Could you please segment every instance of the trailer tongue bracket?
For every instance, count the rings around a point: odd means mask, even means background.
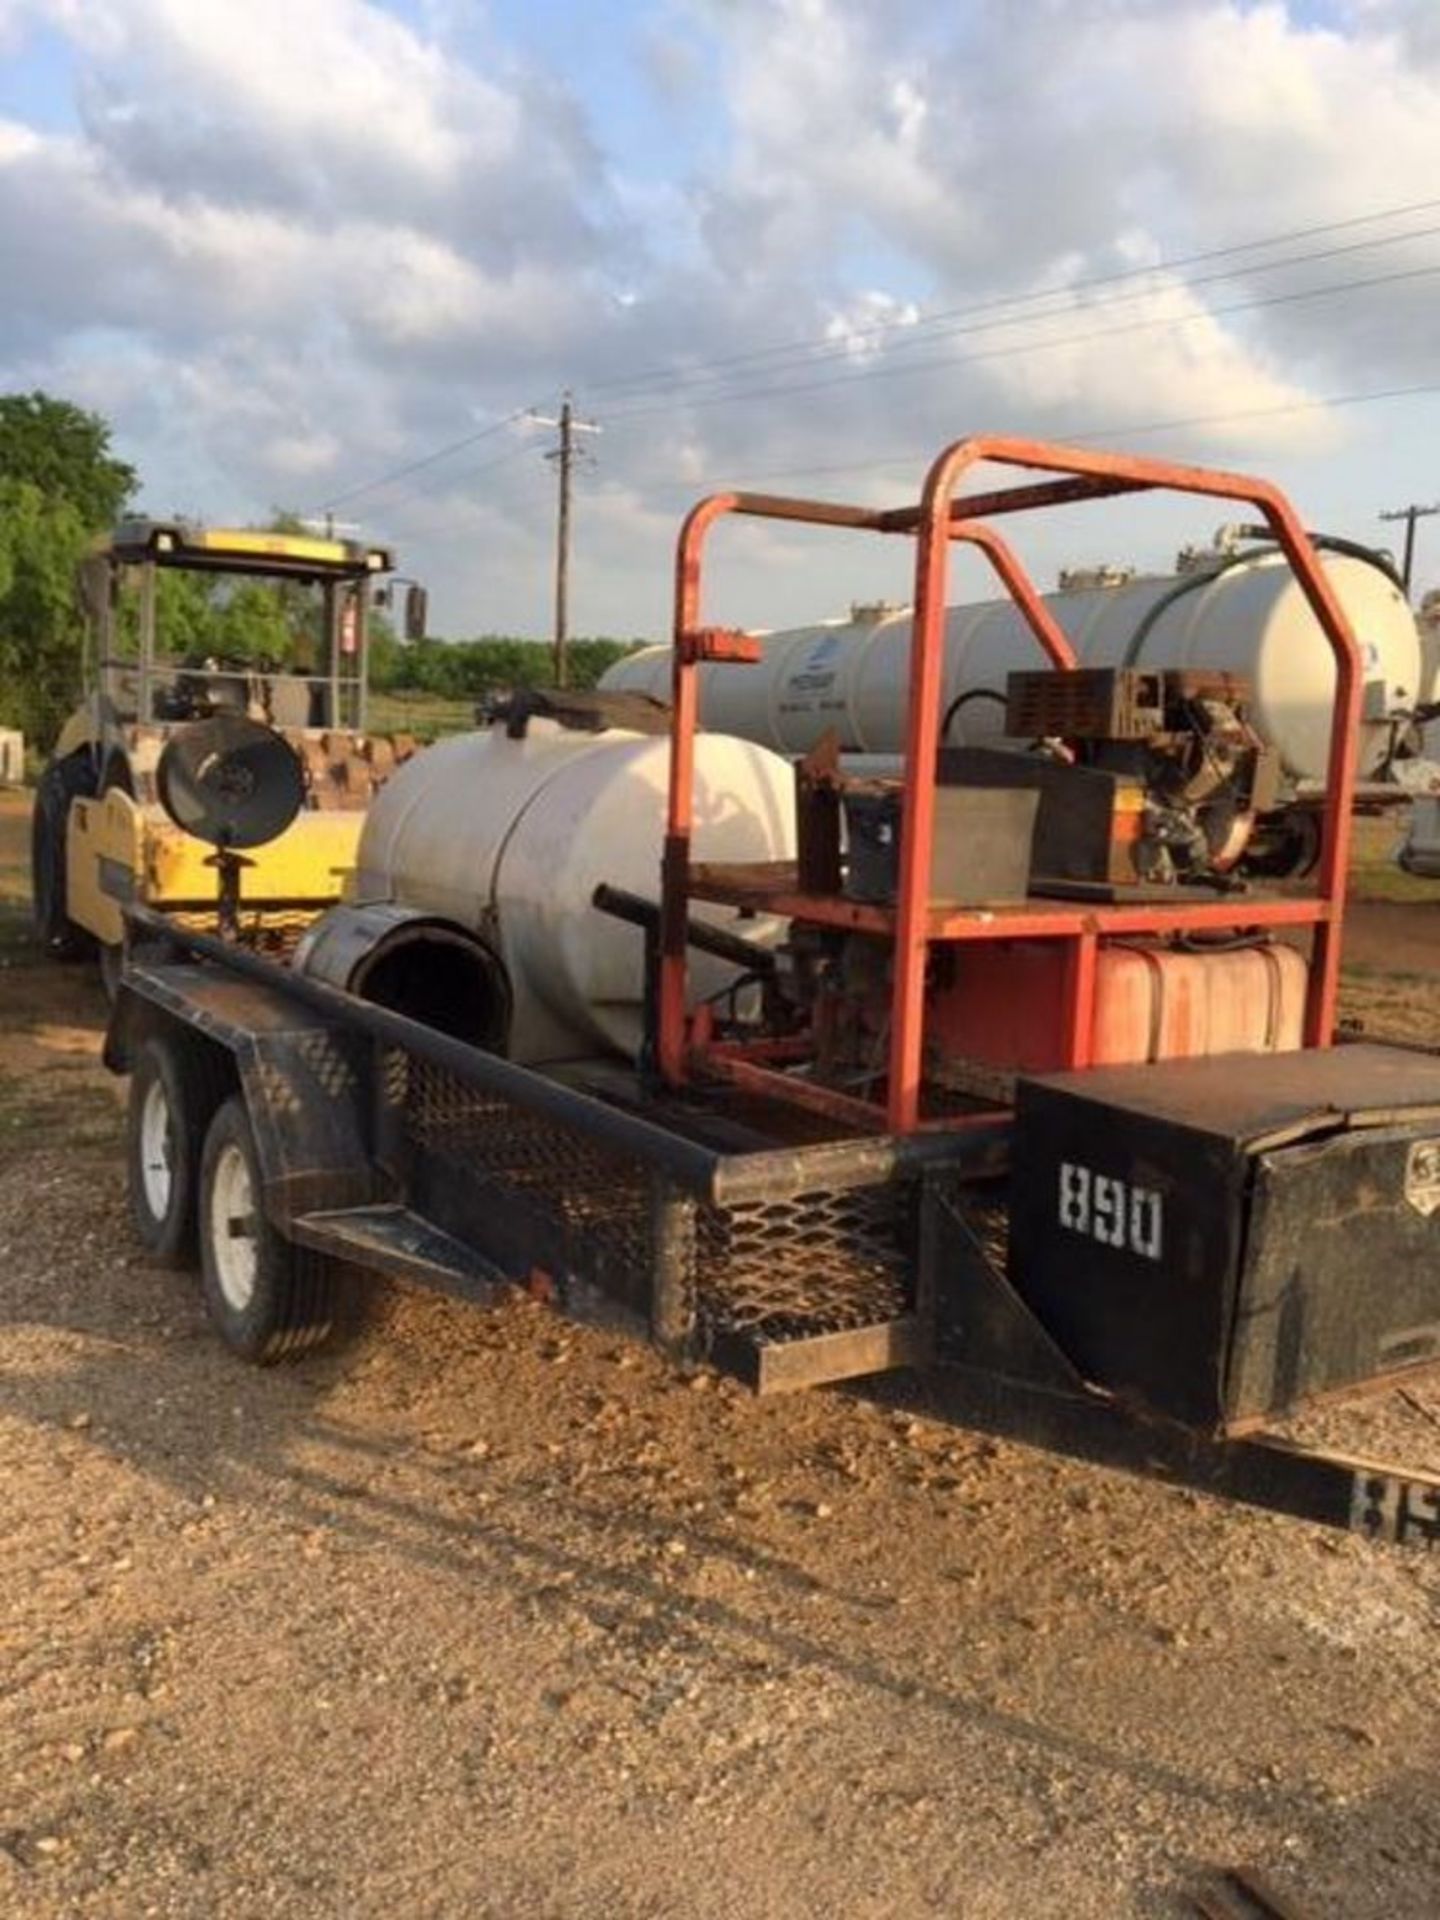
[[[992,1435],[1358,1534],[1372,1542],[1430,1550],[1440,1548],[1440,1472],[1424,1473],[1348,1453],[1308,1447],[1271,1430],[1234,1437],[1210,1435],[1154,1414],[1083,1379],[991,1258],[973,1214],[952,1195],[937,1189],[926,1194],[923,1237],[937,1281],[936,1368],[925,1387],[925,1410]]]
[[[1223,1499],[1360,1535],[1369,1542],[1425,1550],[1440,1550],[1440,1473],[1427,1474],[1361,1456],[1310,1448],[1269,1433],[1238,1439],[1211,1439],[1172,1423],[1141,1419],[1110,1396],[1092,1390],[1081,1397],[963,1366],[941,1369],[928,1408],[970,1428],[1067,1457],[1157,1479]]]

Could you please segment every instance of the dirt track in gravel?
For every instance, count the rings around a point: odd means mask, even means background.
[[[0,919],[0,1913],[22,1916],[545,1916],[547,1920],[843,1916],[1176,1916],[1217,1863],[1257,1861],[1320,1920],[1419,1920],[1440,1910],[1440,1685],[1435,1661],[1440,1565],[968,1434],[889,1396],[834,1392],[761,1405],[707,1376],[685,1381],[647,1352],[518,1302],[491,1315],[398,1291],[372,1291],[343,1345],[287,1371],[251,1373],[217,1349],[191,1284],[146,1267],[125,1226],[117,1091],[95,1065],[102,1001],[85,974],[37,968],[10,919]],[[1410,1404],[1381,1395],[1353,1416],[1359,1444],[1440,1462],[1440,1379]],[[0,795],[0,891],[20,811]],[[1400,1002],[1366,972],[1367,1019]]]

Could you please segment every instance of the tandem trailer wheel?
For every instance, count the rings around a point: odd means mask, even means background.
[[[232,1085],[227,1061],[185,1029],[151,1035],[140,1048],[132,1070],[127,1119],[127,1173],[131,1213],[139,1238],[156,1264],[176,1269],[193,1269],[197,1260],[198,1187],[202,1146],[210,1119]]]
[[[232,1095],[217,1109],[206,1136],[200,1171],[199,1212],[202,1283],[208,1312],[224,1342],[239,1355],[262,1366],[314,1350],[331,1334],[335,1318],[335,1270],[323,1256],[287,1241],[264,1216],[262,1176],[253,1132],[242,1095]]]

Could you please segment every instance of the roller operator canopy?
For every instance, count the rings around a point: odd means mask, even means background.
[[[182,520],[164,521],[137,518],[123,521],[97,549],[97,558],[127,565],[148,563],[190,571],[283,575],[313,582],[348,580],[382,575],[393,570],[396,558],[390,549],[339,538],[242,528],[208,527]]]

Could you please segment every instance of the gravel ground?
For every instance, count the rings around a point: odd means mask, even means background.
[[[355,1323],[337,1348],[291,1369],[255,1373],[226,1356],[207,1332],[194,1283],[146,1266],[126,1226],[115,1089],[96,1068],[100,996],[83,974],[39,970],[12,940],[0,977],[0,1914],[22,1916],[429,1916],[735,1920],[764,1916],[1181,1916],[1218,1866],[1255,1862],[1320,1920],[1417,1920],[1440,1912],[1439,1564],[969,1434],[873,1393],[830,1392],[762,1404],[704,1374],[688,1380],[611,1334],[566,1326],[526,1301],[486,1313],[395,1290],[357,1288]],[[1440,1380],[1405,1401],[1382,1395],[1356,1411],[1363,1445],[1438,1457]]]

